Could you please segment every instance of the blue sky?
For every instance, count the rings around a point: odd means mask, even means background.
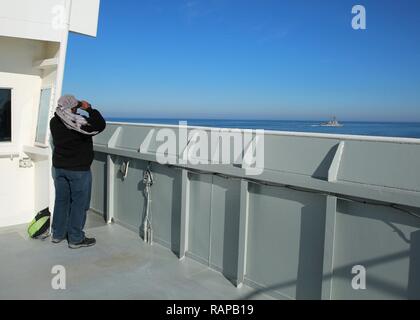
[[[267,119],[292,119],[301,120],[324,119],[336,114],[340,120],[420,121],[420,1],[416,0],[322,0],[102,0],[97,39],[71,34],[69,43],[64,85],[64,92],[91,101],[108,117]],[[356,31],[351,28],[352,8],[356,4],[363,4],[367,11],[367,30]]]

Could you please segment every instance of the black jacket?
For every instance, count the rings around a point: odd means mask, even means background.
[[[75,171],[85,171],[89,170],[94,158],[93,145],[92,136],[83,134],[67,128],[59,117],[56,115],[50,120],[50,128],[53,140],[54,147],[53,158],[53,166],[56,168],[60,168]],[[101,132],[105,129],[106,123],[99,111],[91,108],[86,110],[89,114],[89,118],[86,119],[90,125],[82,126],[82,129],[87,132],[92,132],[96,131]]]

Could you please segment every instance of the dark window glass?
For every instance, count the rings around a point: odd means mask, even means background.
[[[10,142],[11,140],[11,90],[9,89],[0,89],[0,142]]]

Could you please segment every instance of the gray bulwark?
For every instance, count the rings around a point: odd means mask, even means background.
[[[152,212],[154,241],[168,248],[181,258],[187,256],[219,272],[234,285],[247,284],[255,289],[246,298],[254,298],[263,292],[280,299],[419,299],[420,241],[420,179],[419,175],[420,140],[328,135],[269,132],[265,135],[265,171],[259,176],[247,176],[237,160],[229,165],[197,165],[178,163],[168,166],[158,164],[156,155],[159,145],[155,138],[160,129],[171,129],[178,136],[177,127],[134,124],[110,123],[104,134],[94,139],[95,159],[92,170],[94,178],[92,209],[99,212],[111,210],[116,222],[139,233],[144,212],[145,199],[142,190],[143,171],[150,164],[156,180],[152,188]],[[354,278],[353,267],[360,265],[366,269],[366,289],[355,290],[351,284]],[[118,169],[125,160],[130,162],[127,178],[123,179]],[[146,150],[139,150],[147,136],[151,139]],[[112,192],[102,185],[106,181]],[[110,162],[114,170],[106,168]],[[112,162],[106,161],[107,156],[112,158]],[[177,152],[186,146],[178,146]],[[176,161],[178,155],[171,154]],[[208,147],[215,144],[208,141]]]

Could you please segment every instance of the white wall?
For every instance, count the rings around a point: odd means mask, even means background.
[[[98,19],[98,15],[100,4],[100,0],[72,0],[71,10],[70,25],[70,31],[79,33],[95,37],[97,33]]]
[[[46,207],[49,199],[48,179],[50,174],[49,160],[35,161],[33,168],[19,168],[19,159],[24,156],[23,150],[24,146],[34,146],[41,86],[54,85],[57,71],[43,71],[32,66],[34,61],[45,59],[57,54],[58,44],[13,38],[0,37],[0,88],[12,88],[12,142],[0,143],[0,226],[7,226],[29,222],[37,211]],[[6,155],[16,153],[21,157],[11,159]]]
[[[0,35],[5,36],[16,37],[49,41],[60,41],[61,30],[52,27],[53,20],[56,15],[54,8],[58,5],[65,5],[67,1],[63,0],[0,0]]]
[[[56,191],[52,187],[52,180],[51,171],[52,163],[51,159],[39,160],[34,163],[35,167],[35,175],[34,179],[35,189],[35,196],[34,211],[36,212],[40,211],[49,206],[50,202],[50,195]],[[43,72],[41,85],[43,88],[48,87],[52,87],[52,100],[54,100],[56,79],[57,75],[57,68],[45,70]],[[59,52],[60,47],[59,43],[47,43],[45,46],[45,56],[48,58],[58,58],[60,51]],[[34,118],[33,131],[35,136],[38,114],[36,114],[36,118]],[[50,114],[50,118],[52,117],[55,109],[54,106],[51,106]],[[34,141],[35,137],[34,135],[32,141]],[[50,148],[48,151],[51,152]],[[49,132],[48,128],[47,132]]]
[[[61,41],[62,29],[56,27],[61,25],[62,17],[67,18],[66,10],[71,7],[71,18],[69,22],[70,31],[92,36],[96,36],[97,30],[100,0],[4,0],[0,0],[0,36],[16,37],[49,41]],[[64,17],[60,15],[64,13]]]
[[[19,158],[15,158],[12,162],[9,158],[0,158],[0,226],[4,226],[23,223],[28,221],[33,214],[34,206],[34,168],[23,169],[19,167]],[[12,143],[0,143],[0,154],[6,155],[8,153],[20,153],[22,146],[30,141],[33,136],[33,131],[24,129],[32,126],[34,111],[34,106],[39,99],[37,95],[39,89],[41,85],[41,80],[39,76],[15,74],[0,72],[0,87],[13,88],[12,95]]]
[[[51,148],[42,149],[35,146],[35,139],[40,93],[42,87],[52,86],[52,103],[54,104],[61,93],[62,79],[64,72],[64,68],[69,27],[74,31],[94,36],[96,32],[99,4],[99,0],[73,0],[74,10],[70,12],[72,0],[0,0],[0,87],[13,88],[12,99],[12,143],[0,143],[0,227],[29,222],[37,211],[44,209],[49,203],[51,210],[54,204],[54,190],[51,177]],[[34,62],[52,58],[56,58],[56,64],[53,68],[44,69],[36,68]],[[64,9],[64,25],[60,28],[56,28],[53,23],[54,17],[57,17],[57,5]],[[19,168],[19,159],[25,156],[30,156],[34,162],[32,168]],[[19,158],[11,159],[7,157],[11,154],[19,154]],[[51,114],[54,109],[51,105]]]

